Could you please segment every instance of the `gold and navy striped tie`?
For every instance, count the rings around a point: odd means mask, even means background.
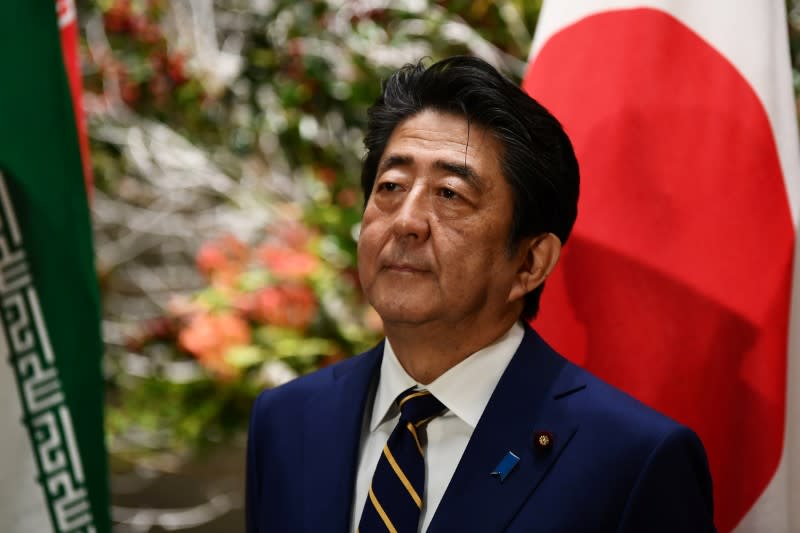
[[[417,533],[423,503],[425,476],[424,449],[419,437],[419,431],[431,420],[442,413],[447,408],[428,391],[411,388],[400,394],[396,401],[400,409],[400,418],[384,447],[373,477],[359,524],[358,533]]]

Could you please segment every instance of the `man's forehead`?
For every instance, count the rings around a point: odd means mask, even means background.
[[[385,159],[391,156],[414,156],[414,148],[426,148],[442,150],[473,157],[485,151],[499,152],[499,144],[492,134],[480,125],[470,122],[464,117],[457,114],[428,109],[420,112],[406,119],[396,126],[390,137],[381,159]],[[407,149],[409,153],[394,153],[402,152]]]

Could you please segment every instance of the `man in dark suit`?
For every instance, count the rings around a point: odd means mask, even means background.
[[[386,339],[370,351],[261,395],[254,406],[248,446],[247,487],[248,532],[428,531],[432,532],[623,531],[714,531],[711,485],[704,449],[695,434],[580,369],[553,351],[526,323],[537,314],[541,290],[567,240],[577,212],[578,166],[569,140],[555,117],[479,58],[454,57],[429,66],[405,66],[387,80],[377,103],[370,109],[362,181],[366,202],[359,242],[359,275],[366,295],[383,320]]]

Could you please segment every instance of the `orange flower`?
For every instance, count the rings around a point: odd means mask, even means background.
[[[239,275],[246,266],[249,258],[249,250],[244,243],[232,235],[227,235],[219,239],[203,244],[197,254],[196,263],[199,270],[210,279],[212,285],[219,287],[230,287],[234,286]]]
[[[249,292],[234,294],[231,304],[232,308],[241,315],[247,317],[253,317],[257,302],[257,293]]]
[[[302,329],[308,327],[315,317],[318,310],[318,304],[315,294],[309,287],[302,285],[286,285],[278,287],[266,287],[258,291],[255,295],[253,317],[258,321],[278,326]]]
[[[227,263],[227,259],[224,253],[213,243],[204,243],[201,247],[196,256],[196,263],[199,270],[204,274],[208,275],[212,272],[223,268]]]
[[[296,250],[303,250],[316,234],[316,232],[302,224],[296,221],[284,221],[281,225],[276,228],[275,235],[280,242],[284,243],[289,247]]]
[[[200,313],[192,317],[188,324],[180,333],[178,339],[179,346],[194,355],[205,366],[222,377],[230,378],[235,376],[236,370],[223,359],[227,350],[233,346],[246,345],[251,342],[251,332],[249,326],[245,320],[239,316],[231,313],[215,314]]]
[[[331,187],[336,183],[337,179],[337,175],[336,170],[330,167],[317,167],[316,169],[318,177],[322,182]]]
[[[269,245],[262,245],[257,252],[257,257],[268,270],[281,279],[300,279],[308,276],[315,271],[319,264],[319,258],[312,254],[307,252],[288,248]]]
[[[360,198],[360,194],[355,188],[349,187],[341,190],[336,196],[336,202],[343,207],[348,208],[355,206]]]
[[[199,270],[204,274],[209,276],[218,271],[227,271],[234,270],[237,272],[241,270],[247,262],[249,253],[246,245],[233,235],[227,235],[219,239],[204,243],[198,252],[196,258],[196,263]]]

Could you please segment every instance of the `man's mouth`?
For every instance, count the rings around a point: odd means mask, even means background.
[[[418,265],[415,265],[407,263],[392,263],[385,266],[385,269],[393,272],[408,273],[420,273],[427,272],[427,269],[423,268]]]

